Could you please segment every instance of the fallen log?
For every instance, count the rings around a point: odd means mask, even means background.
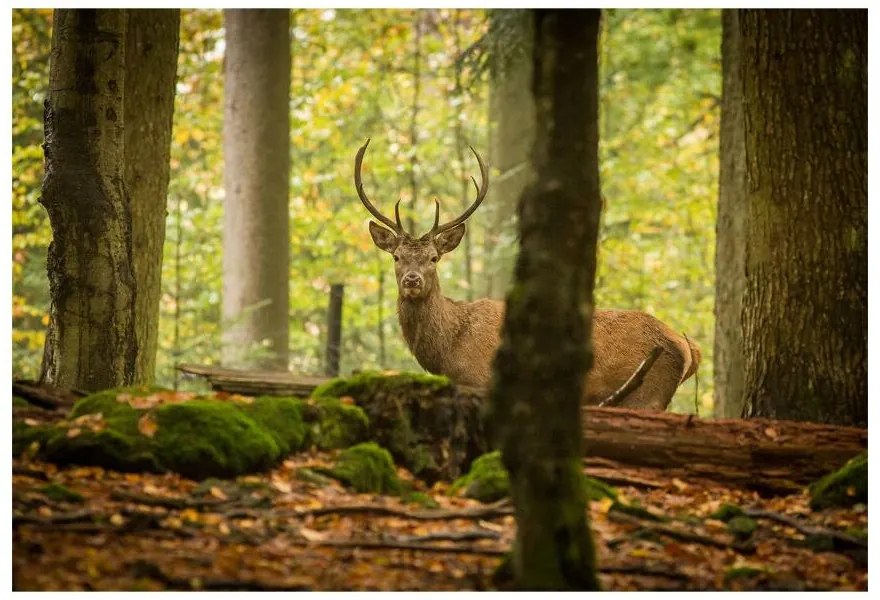
[[[288,372],[268,371],[249,371],[210,366],[183,364],[176,367],[182,373],[207,379],[213,390],[250,396],[269,395],[304,397],[308,397],[317,386],[329,380],[328,378],[293,374]]]

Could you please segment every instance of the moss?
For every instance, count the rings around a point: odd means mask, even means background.
[[[589,476],[583,475],[583,484],[586,501],[598,501],[604,498],[609,498],[613,500],[618,500],[617,492],[615,488],[606,484],[603,482]]]
[[[867,503],[868,493],[868,462],[867,451],[847,462],[841,469],[827,475],[811,485],[809,489],[811,497],[810,506],[814,511],[834,506],[850,506],[857,503]]]
[[[449,490],[450,494],[455,494],[464,488],[464,495],[469,498],[473,498],[485,503],[493,502],[502,499],[510,494],[510,486],[509,475],[503,464],[500,451],[494,451],[483,455],[474,461],[468,473],[454,482]]]
[[[402,486],[396,474],[392,457],[388,451],[372,442],[367,442],[348,448],[341,453],[335,465],[330,471],[331,475],[360,493],[389,493],[396,494],[400,492]]]
[[[724,503],[715,511],[709,516],[711,518],[725,522],[729,521],[733,518],[744,514],[742,509],[737,505],[729,503]]]
[[[764,569],[748,566],[741,566],[739,567],[731,567],[725,572],[724,579],[724,583],[727,584],[735,580],[754,577],[765,573]]]
[[[118,388],[95,393],[85,397],[76,402],[71,410],[70,417],[75,418],[88,414],[94,414],[101,413],[107,419],[119,416],[124,418],[137,412],[124,398],[125,395],[133,398],[144,397],[160,392],[170,392],[165,389],[153,386],[130,386],[128,387]],[[118,399],[122,395],[123,399]]]
[[[259,425],[267,430],[277,445],[281,454],[285,455],[302,449],[306,446],[307,429],[302,412],[303,401],[287,397],[280,397],[267,396],[256,398],[253,403],[240,405],[241,409]]]
[[[348,447],[366,440],[368,436],[369,421],[367,415],[360,407],[332,398],[326,398],[314,402],[312,406],[315,416],[311,419],[308,428],[307,442],[321,449],[335,449]]]
[[[630,515],[641,519],[659,522],[668,521],[668,518],[654,513],[636,504],[628,504],[617,500],[616,499],[608,510]]]
[[[742,541],[748,539],[754,532],[757,528],[757,522],[753,519],[743,515],[735,516],[727,521],[727,527],[729,532],[737,539]]]
[[[14,395],[12,399],[12,406],[21,408],[30,406],[30,403],[22,397]]]
[[[82,503],[84,501],[84,497],[79,493],[57,483],[50,483],[37,489],[37,491],[43,494],[50,500],[57,502]]]
[[[50,426],[44,425],[31,426],[19,421],[13,421],[13,430],[12,447],[13,456],[19,456],[33,444],[44,445],[51,436],[54,428]]]
[[[198,399],[180,403],[161,405],[155,409],[155,418],[158,426],[155,438],[156,446],[156,456],[163,465],[185,476],[197,479],[208,477],[231,477],[248,472],[264,470],[281,457],[281,451],[273,434],[261,427],[238,407],[230,403]]]
[[[315,486],[322,487],[328,485],[332,482],[332,478],[325,475],[312,468],[303,467],[296,470],[295,477],[299,480]]]
[[[439,508],[439,503],[431,496],[423,492],[412,491],[404,494],[403,497],[404,501],[421,506],[425,508],[434,509]]]
[[[108,428],[97,432],[85,428],[77,437],[68,437],[65,427],[54,430],[40,453],[41,457],[51,462],[62,464],[96,465],[120,471],[161,471],[148,439],[138,434],[133,434],[108,426]]]
[[[380,390],[387,393],[416,386],[422,387],[432,390],[437,390],[453,385],[447,377],[411,372],[391,374],[379,372],[366,371],[344,378],[337,378],[327,382],[316,388],[312,394],[312,398],[339,398],[347,396],[355,398],[365,395],[374,395]]]

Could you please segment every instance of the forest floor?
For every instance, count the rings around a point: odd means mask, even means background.
[[[496,590],[492,575],[516,534],[510,503],[485,504],[447,495],[445,483],[424,490],[439,506],[429,509],[393,497],[356,494],[336,483],[302,481],[295,475],[300,467],[332,464],[333,452],[297,454],[268,473],[200,483],[174,475],[120,473],[95,467],[60,467],[24,457],[13,461],[13,590]],[[611,499],[591,503],[589,511],[597,548],[601,584],[606,590],[867,590],[867,547],[842,547],[836,534],[851,528],[867,531],[867,507],[810,511],[806,494],[764,499],[749,491],[671,479],[661,487],[617,487],[620,499],[648,510],[638,515],[611,510]],[[724,522],[708,517],[727,501],[749,510],[765,511],[746,541],[736,541]],[[806,543],[818,535],[832,551],[812,550]],[[651,513],[667,518],[653,521]]]

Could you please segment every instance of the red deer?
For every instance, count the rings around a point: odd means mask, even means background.
[[[370,139],[358,151],[355,159],[354,180],[358,195],[365,207],[384,227],[370,220],[369,231],[376,246],[393,255],[398,289],[398,316],[403,335],[411,351],[421,366],[431,373],[445,375],[457,384],[485,388],[490,385],[492,361],[499,344],[505,306],[502,301],[485,298],[470,302],[455,301],[442,295],[436,268],[440,258],[458,246],[465,232],[465,222],[483,201],[488,190],[488,169],[477,152],[471,147],[481,170],[481,186],[471,177],[478,194],[472,205],[456,219],[441,225],[439,201],[435,201],[435,219],[432,229],[419,238],[405,231],[399,216],[399,199],[395,207],[395,220],[386,217],[371,203],[364,191],[360,175],[363,159]],[[584,403],[598,404],[610,396],[626,382],[656,346],[662,350],[639,387],[623,398],[621,407],[665,410],[678,386],[695,372],[701,356],[698,346],[649,314],[633,310],[595,310],[592,335],[594,349],[594,365],[585,378]]]

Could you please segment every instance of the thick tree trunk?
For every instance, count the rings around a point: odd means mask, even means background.
[[[534,168],[530,160],[530,152],[535,138],[535,117],[534,100],[529,92],[532,74],[533,27],[531,10],[495,9],[490,14],[490,28],[496,43],[491,56],[490,121],[491,133],[490,162],[500,173],[493,181],[486,204],[490,209],[491,226],[487,231],[490,241],[491,256],[488,261],[487,296],[503,298],[507,292],[512,278],[514,264],[513,245],[509,240],[516,228],[516,204],[526,187],[534,178]]]
[[[512,561],[516,587],[527,589],[598,589],[593,542],[587,521],[582,487],[580,405],[584,375],[593,363],[589,325],[592,314],[599,213],[597,51],[599,12],[594,10],[560,11],[547,10],[534,13],[533,91],[538,127],[531,157],[538,179],[520,199],[520,253],[517,260],[513,289],[508,295],[502,340],[494,365],[496,378],[491,397],[492,422],[510,478],[518,526]]]
[[[867,10],[744,10],[740,14],[748,203],[745,295],[742,303],[747,415],[865,426],[867,418]]]
[[[723,80],[720,133],[720,162],[715,264],[716,274],[714,361],[714,412],[717,417],[737,418],[742,414],[744,386],[744,359],[742,347],[742,300],[745,284],[745,225],[747,210],[745,179],[745,156],[740,44],[738,13],[735,9],[724,9],[722,13],[722,64]]]
[[[164,245],[171,136],[179,40],[180,11],[176,9],[164,10],[128,10],[125,54],[126,84],[124,99],[125,145],[125,179],[131,205],[134,271],[138,286],[135,314],[138,355],[135,378],[138,383],[149,383],[154,381],[158,332],[162,255]]]
[[[41,201],[48,213],[53,234],[47,261],[51,301],[41,380],[54,386],[93,390],[109,388],[135,382],[138,350],[136,335],[136,282],[133,269],[131,217],[124,184],[124,166],[125,12],[121,10],[81,10],[57,9],[54,18],[49,92],[45,104],[45,152],[46,170]]]
[[[289,10],[248,10],[224,10],[226,33],[224,143],[225,166],[224,277],[223,301],[224,335],[223,359],[226,364],[287,369],[288,349],[289,216],[288,211],[289,168],[289,97],[291,61],[289,34]]]

